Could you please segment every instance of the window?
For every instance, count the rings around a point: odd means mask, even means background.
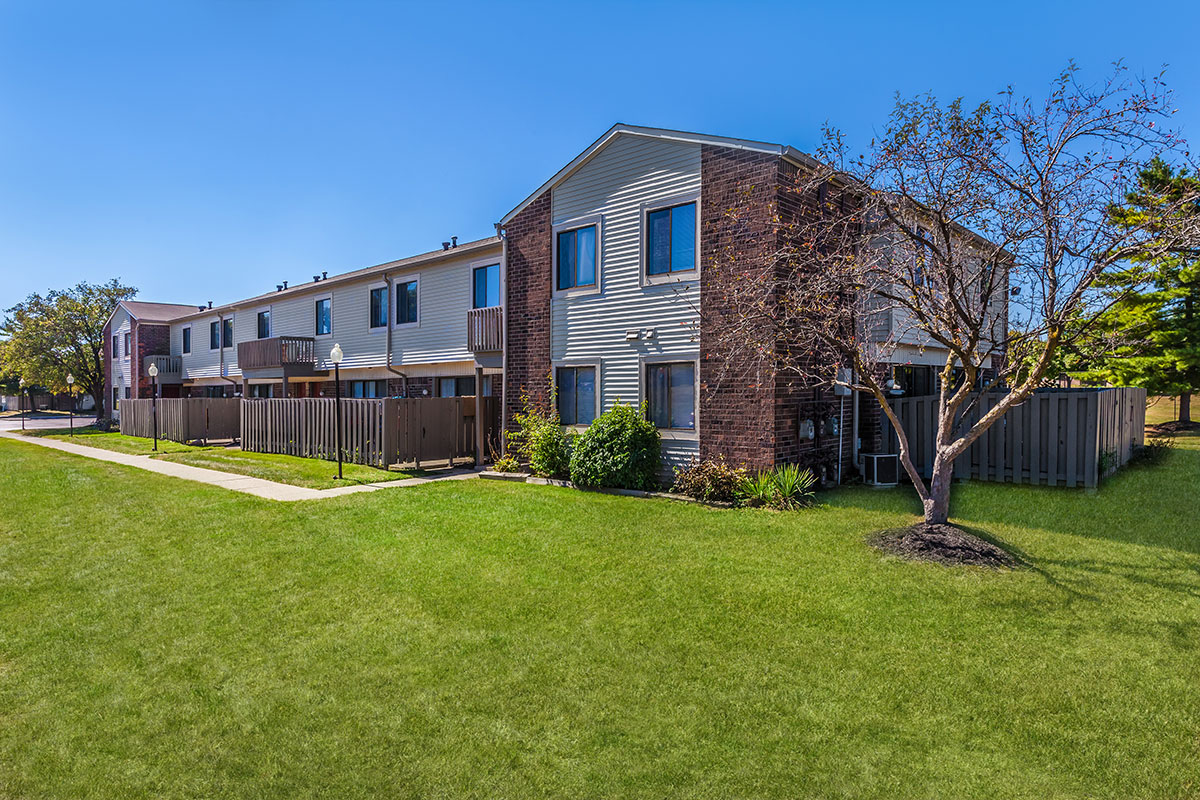
[[[647,365],[647,396],[650,418],[656,427],[691,430],[695,429],[695,362]]]
[[[332,329],[331,318],[331,298],[323,298],[316,301],[315,306],[315,335],[326,335],[330,334]]]
[[[418,280],[413,280],[397,284],[396,289],[396,325],[413,324],[418,321]]]
[[[222,348],[229,348],[233,346],[233,318],[227,318],[222,321]]]
[[[123,351],[124,357],[128,358],[131,354],[131,333],[127,332],[123,336],[124,342],[124,346]]]
[[[557,236],[557,289],[564,290],[584,286],[596,286],[596,225],[586,227],[560,232]]]
[[[655,276],[696,269],[696,204],[692,202],[667,208],[650,211],[647,216],[647,260],[646,265],[647,275]]]
[[[901,389],[906,396],[924,396],[937,394],[937,374],[933,366],[915,365],[906,365],[895,368],[894,374],[897,388]]]
[[[191,327],[186,327],[182,329],[182,354],[191,354]]]
[[[261,398],[265,399],[274,397],[274,384],[251,384],[249,387],[249,397],[254,398]]]
[[[210,323],[210,350],[220,350],[220,325],[219,321],[214,321]]]
[[[473,288],[473,308],[486,308],[500,305],[499,273],[500,272],[499,263],[474,269],[473,274],[474,279]]]
[[[561,367],[556,370],[556,386],[558,393],[558,409],[561,422],[566,425],[586,425],[591,423],[595,416],[596,402],[595,367]]]
[[[469,377],[456,377],[442,378],[438,379],[438,397],[450,397],[475,396],[475,378],[471,376]]]
[[[123,399],[131,399],[131,389],[128,385],[123,388]]]
[[[264,311],[259,312],[257,316],[257,339],[263,339],[271,337],[271,312],[269,309]]]
[[[120,357],[120,351],[119,353],[120,343],[119,336],[114,334],[112,337],[111,359],[116,359]]]
[[[369,325],[371,329],[386,327],[388,322],[388,299],[386,287],[370,289],[370,320]]]
[[[913,264],[914,274],[914,283],[919,287],[923,286],[932,287],[932,276],[930,271],[927,267],[931,254],[929,246],[925,242],[931,233],[923,227],[919,226],[915,230],[920,239],[914,243],[914,260]]]
[[[347,382],[347,396],[354,398],[375,398],[388,396],[387,380],[356,380]]]

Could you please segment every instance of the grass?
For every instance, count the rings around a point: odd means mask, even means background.
[[[320,489],[397,480],[427,473],[411,470],[384,470],[357,464],[343,464],[343,479],[336,478],[336,463],[322,460],[301,458],[285,455],[244,452],[237,448],[192,446],[159,439],[157,456],[153,450],[153,440],[116,433],[106,433],[90,427],[77,429],[72,438],[65,429],[26,430],[26,435],[48,438],[135,455],[150,455],[159,459],[310,488]]]
[[[286,505],[0,439],[7,480],[0,484],[0,796],[13,798],[578,797],[1180,798],[1200,795],[1200,537],[1196,523],[1200,438],[1191,436],[1161,465],[1126,468],[1096,492],[974,483],[955,487],[954,514],[962,524],[1007,542],[1031,564],[1028,570],[996,572],[907,563],[879,556],[862,543],[869,532],[914,522],[916,505],[909,491],[848,489],[822,496],[823,506],[805,512],[724,511],[676,503],[487,481],[454,482]]]

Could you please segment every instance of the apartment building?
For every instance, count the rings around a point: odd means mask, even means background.
[[[812,163],[807,156],[785,145],[617,124],[501,218],[492,237],[340,275],[324,276],[225,305],[187,309],[168,321],[169,338],[141,352],[142,370],[155,357],[163,389],[187,396],[310,397],[332,394],[330,351],[336,341],[346,354],[341,370],[347,396],[502,395],[503,418],[508,429],[524,395],[547,401],[553,387],[563,424],[581,429],[617,401],[642,405],[662,433],[664,458],[669,466],[716,454],[753,467],[792,462],[815,467],[833,480],[847,474],[863,447],[873,447],[878,415],[873,400],[809,385],[762,364],[733,370],[712,358],[712,343],[731,310],[716,260],[733,258],[750,268],[770,269],[780,233],[748,228],[733,211],[797,214],[799,202],[787,191],[796,173]],[[913,341],[898,349],[896,379],[915,391],[925,386],[946,354],[929,343]],[[896,327],[890,317],[872,323],[883,341]]]

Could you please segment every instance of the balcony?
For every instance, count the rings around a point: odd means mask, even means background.
[[[312,337],[300,337],[280,336],[238,343],[238,367],[242,370],[274,369],[298,366],[305,366],[312,370],[316,362],[315,341]]]
[[[161,383],[180,383],[182,379],[182,360],[180,356],[160,355],[149,355],[143,359],[143,374],[149,378],[149,368],[152,364],[156,365],[158,370],[157,381]]]
[[[467,312],[467,348],[471,353],[494,352],[503,350],[503,307],[496,306],[486,308],[472,309]]]

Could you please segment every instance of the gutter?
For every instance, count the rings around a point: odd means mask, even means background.
[[[386,335],[386,360],[385,365],[388,371],[400,376],[402,380],[402,392],[405,398],[408,398],[408,375],[392,367],[393,355],[393,322],[395,318],[394,314],[399,309],[393,309],[395,299],[393,277],[390,273],[384,272],[384,279],[387,286],[388,296],[387,308],[389,316]]]

